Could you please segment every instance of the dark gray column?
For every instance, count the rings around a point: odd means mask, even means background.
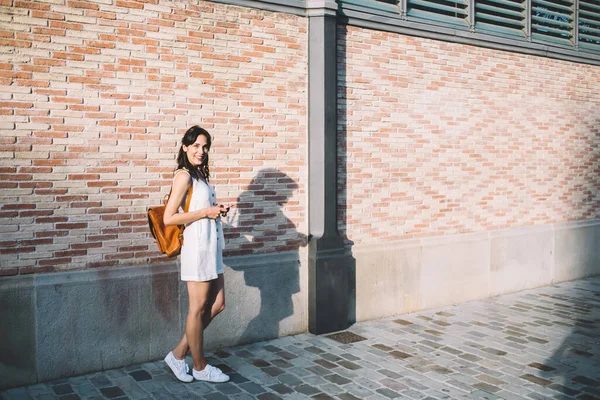
[[[308,1],[309,28],[309,205],[309,227],[311,238],[309,245],[309,332],[319,334],[342,330],[348,327],[348,260],[345,254],[344,243],[337,230],[337,139],[337,111],[336,20],[337,4],[332,1]]]

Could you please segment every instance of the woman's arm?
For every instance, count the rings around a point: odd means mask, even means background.
[[[178,213],[178,210],[192,182],[189,175],[185,170],[181,173],[177,173],[174,180],[171,192],[165,210],[163,221],[166,226],[173,225],[181,225],[193,222],[203,218],[217,218],[220,214],[221,208],[217,206],[210,207],[191,212],[186,212]]]

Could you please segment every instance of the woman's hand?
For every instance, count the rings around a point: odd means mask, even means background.
[[[221,217],[226,217],[231,207],[230,205],[220,204],[222,203],[216,205],[220,207],[221,207]]]
[[[223,209],[222,206],[218,205],[219,206],[214,206],[206,208],[206,214],[207,218],[214,219],[215,219],[220,216]]]

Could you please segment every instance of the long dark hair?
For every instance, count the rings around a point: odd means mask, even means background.
[[[204,135],[206,139],[206,146],[208,150],[210,150],[211,144],[211,136],[206,130],[198,126],[193,126],[187,130],[182,139],[182,143],[177,158],[177,169],[184,169],[188,170],[193,178],[207,182],[209,181],[209,158],[208,153],[203,153],[202,163],[195,168],[190,162],[185,151],[183,150],[183,146],[189,146],[195,143],[199,135]]]

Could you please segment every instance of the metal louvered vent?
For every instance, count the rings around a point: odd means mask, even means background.
[[[600,1],[588,0],[579,0],[579,24],[578,28],[579,32],[579,45],[584,47],[589,46],[593,48],[600,49]]]
[[[486,29],[509,34],[516,34],[525,35],[526,19],[526,7],[525,0],[475,0],[475,24],[476,28]]]
[[[532,0],[531,30],[533,39],[551,40],[557,42],[572,43],[574,26],[574,9],[573,0]]]
[[[408,0],[408,15],[410,16],[456,24],[468,24],[467,17],[467,10],[468,4],[467,0]]]

